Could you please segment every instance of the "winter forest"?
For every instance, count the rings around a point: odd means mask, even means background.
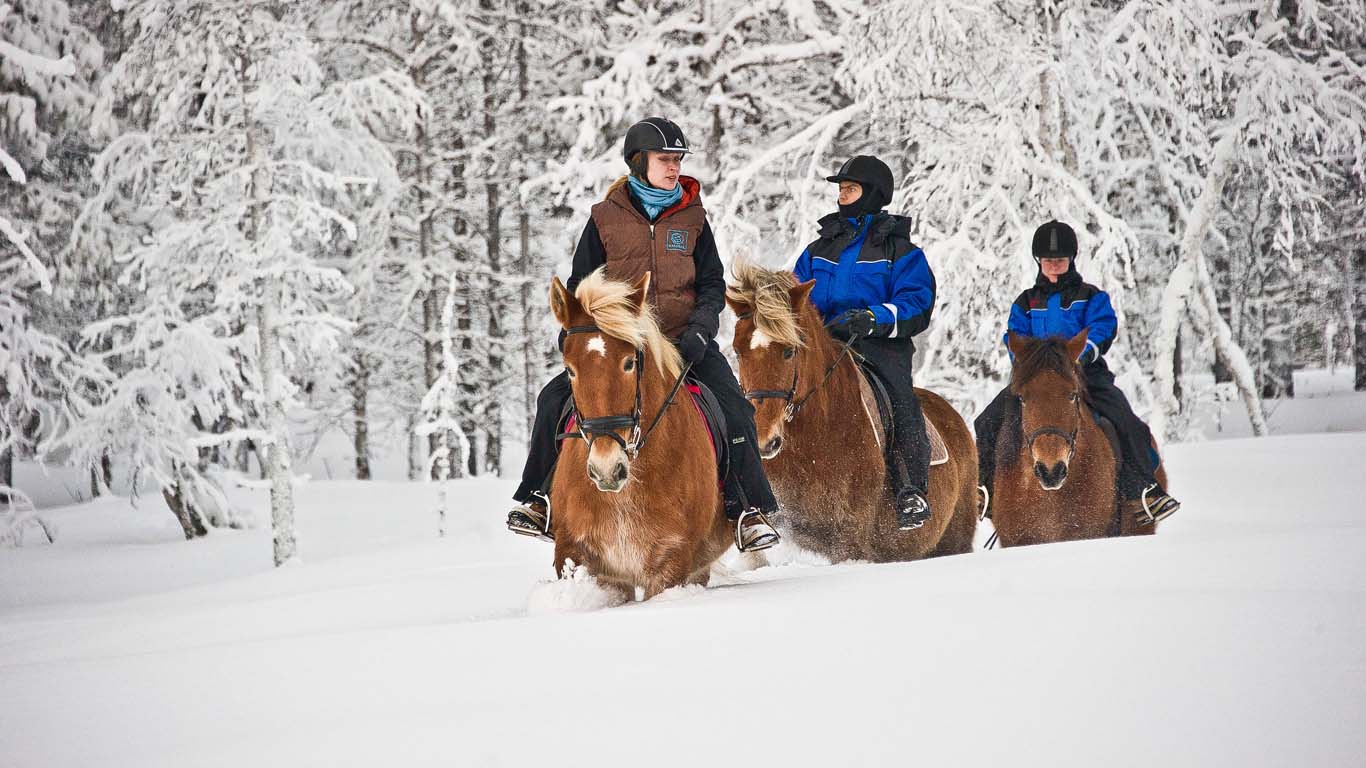
[[[173,512],[188,539],[244,523],[223,492],[232,483],[270,487],[277,564],[292,557],[293,469],[326,435],[344,435],[355,461],[337,474],[366,481],[382,459],[408,479],[516,474],[537,390],[558,365],[546,291],[551,275],[563,275],[589,207],[622,172],[620,137],[631,122],[658,113],[679,123],[699,150],[683,169],[699,179],[722,256],[788,267],[835,201],[825,175],[851,154],[876,154],[891,164],[899,184],[890,210],[910,216],[940,284],[934,322],[918,342],[917,383],[943,393],[970,418],[1000,386],[1009,365],[999,341],[1010,302],[1034,277],[1028,238],[1038,223],[1059,217],[1079,230],[1081,272],[1113,296],[1121,329],[1109,364],[1161,440],[1190,439],[1202,403],[1237,402],[1257,435],[1265,432],[1267,403],[1294,397],[1295,369],[1355,367],[1355,389],[1366,389],[1366,9],[1362,0],[882,0],[705,0],[701,2],[484,0],[0,0],[0,490],[13,513],[0,517],[0,539],[15,537],[26,508],[16,463],[79,470],[85,499],[121,488]]]

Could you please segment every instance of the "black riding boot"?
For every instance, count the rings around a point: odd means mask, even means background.
[[[855,346],[855,351],[862,355],[886,388],[891,402],[894,426],[893,439],[888,447],[886,460],[892,487],[895,492],[898,527],[904,530],[918,528],[930,519],[932,513],[927,498],[930,452],[923,411],[912,382],[914,346],[909,339],[891,339],[874,338],[860,340]]]
[[[728,518],[736,522],[736,545],[742,551],[754,551],[778,544],[779,534],[767,521],[766,515],[777,510],[777,503],[763,468],[758,451],[753,406],[744,396],[732,370],[713,340],[704,358],[693,366],[691,375],[711,390],[724,414],[728,436],[729,466],[723,485],[725,511]]]
[[[562,372],[547,383],[538,396],[537,407],[521,482],[512,498],[520,503],[508,513],[507,526],[512,532],[547,539],[553,538],[548,490],[550,478],[558,456],[558,446],[555,439],[559,418],[572,392],[567,374]]]

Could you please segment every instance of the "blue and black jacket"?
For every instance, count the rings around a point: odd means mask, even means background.
[[[1095,286],[1083,281],[1073,264],[1054,284],[1040,273],[1034,286],[1021,293],[1011,306],[1007,327],[1009,332],[1032,337],[1073,337],[1084,328],[1088,329],[1086,346],[1081,358],[1082,364],[1103,364],[1102,357],[1109,349],[1116,335],[1118,322],[1108,294]]]
[[[808,245],[795,264],[793,271],[799,281],[817,280],[810,297],[827,322],[850,309],[870,309],[876,320],[875,337],[907,340],[923,331],[929,324],[935,303],[936,283],[923,251],[909,239],[911,219],[881,212],[848,219],[835,212],[819,220],[819,238]]]

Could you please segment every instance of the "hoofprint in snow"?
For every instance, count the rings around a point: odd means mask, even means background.
[[[728,577],[712,589],[674,590],[651,602],[597,611],[584,585],[548,585],[551,548],[501,530],[506,482],[461,481],[448,538],[434,538],[434,485],[319,481],[298,488],[302,565],[272,570],[269,530],[221,531],[188,544],[159,504],[133,510],[113,499],[46,512],[60,539],[0,552],[0,763],[17,768],[58,766],[691,765],[1350,765],[1366,752],[1366,478],[1359,469],[1366,433],[1291,436],[1173,446],[1167,453],[1184,510],[1151,539],[1098,541],[988,552],[910,564],[816,566],[800,560]],[[264,499],[243,500],[264,515]]]

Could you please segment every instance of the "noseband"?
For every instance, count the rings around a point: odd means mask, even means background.
[[[588,443],[590,448],[597,437],[607,437],[619,444],[630,460],[634,460],[672,402],[693,364],[685,366],[659,411],[643,434],[641,430],[641,379],[644,362],[644,354],[642,348],[635,348],[635,391],[633,412],[629,415],[613,415],[590,418],[585,418],[578,412],[576,431],[556,435],[556,440],[579,438]],[[571,326],[565,332],[567,336],[585,333],[602,333],[597,325]],[[622,438],[617,430],[630,429],[630,440]]]
[[[1074,456],[1076,447],[1076,437],[1080,427],[1081,419],[1081,399],[1079,395],[1075,403],[1076,409],[1076,423],[1070,432],[1057,427],[1047,426],[1034,430],[1026,436],[1027,448],[1032,452],[1035,441],[1041,437],[1050,435],[1062,438],[1068,444],[1068,451],[1065,463],[1069,464]]]

